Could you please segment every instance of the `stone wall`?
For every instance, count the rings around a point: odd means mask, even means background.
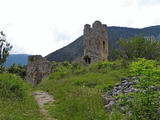
[[[34,56],[29,56],[28,58],[27,73],[27,77],[26,75],[27,82],[28,80],[31,84],[36,85],[38,84],[43,80],[48,77],[48,76],[52,71],[52,64],[40,55],[32,55]]]
[[[89,63],[94,62],[96,62],[100,60],[102,61],[107,60],[108,56],[108,37],[107,26],[105,24],[101,24],[101,22],[99,21],[97,21],[93,23],[92,27],[88,24],[87,23],[84,27],[84,58],[85,62]]]
[[[124,102],[122,98],[123,95],[125,95],[126,99],[125,103],[129,104],[131,102],[135,99],[131,94],[135,93],[134,94],[140,93],[144,93],[148,90],[150,89],[151,90],[155,91],[160,92],[159,88],[155,86],[149,86],[149,87],[145,89],[141,89],[137,86],[139,86],[139,81],[137,77],[121,77],[120,82],[121,83],[116,83],[113,88],[109,90],[102,95],[102,100],[104,104],[104,108],[105,108],[107,113],[112,112],[113,108],[117,107],[116,108],[116,110],[120,111],[123,114],[127,114],[125,115],[131,116],[132,114],[133,113],[129,110],[128,106],[129,108],[129,106],[125,104],[120,104]],[[158,107],[157,110],[157,114],[159,117],[160,118],[160,107]],[[157,119],[155,120],[160,120],[160,119]]]

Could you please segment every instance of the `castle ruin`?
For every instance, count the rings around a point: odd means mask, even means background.
[[[27,77],[26,75],[27,82],[28,80],[31,84],[35,85],[39,84],[42,80],[46,79],[48,76],[52,71],[52,64],[40,55],[31,55],[33,56],[29,56],[28,59],[27,72]]]
[[[80,63],[89,64],[93,62],[102,61],[107,60],[108,56],[108,37],[107,26],[99,21],[95,21],[91,26],[88,24],[87,23],[84,27],[83,48],[84,48],[83,50],[84,54],[83,55],[78,57],[75,61],[76,62]],[[36,85],[40,83],[43,80],[48,77],[48,76],[52,71],[53,68],[52,63],[51,63],[41,56],[39,55],[28,56],[27,74],[26,78],[27,80],[28,81],[34,85]]]
[[[89,24],[86,24],[84,27],[84,59],[87,64],[90,64],[92,62],[102,61],[107,60],[108,56],[108,36],[107,27],[106,25],[101,23],[100,21],[97,21],[92,24],[92,28]]]

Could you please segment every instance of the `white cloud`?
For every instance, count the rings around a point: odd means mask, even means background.
[[[117,26],[140,27],[144,27],[153,25],[160,24],[160,16],[158,16],[160,9],[160,2],[157,0],[148,0],[146,3],[146,0],[0,0],[1,5],[0,6],[1,15],[0,24],[0,29],[4,30],[7,36],[8,40],[13,44],[14,48],[11,53],[17,53],[40,54],[45,55],[58,49],[68,44],[80,36],[83,32],[83,26],[87,23],[92,24],[95,20],[99,20],[108,25],[109,26]]]

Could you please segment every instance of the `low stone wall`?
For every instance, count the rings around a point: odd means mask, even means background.
[[[40,55],[32,55],[34,56],[29,56],[28,59],[27,69],[27,73],[26,80],[30,82],[31,84],[36,85],[38,84],[43,80],[48,77],[48,76],[52,71],[52,64]]]
[[[102,94],[102,99],[104,104],[107,111],[110,111],[110,109],[113,105],[117,104],[116,103],[119,99],[119,97],[116,98],[116,100],[114,96],[118,96],[122,94],[127,94],[131,92],[138,92],[138,89],[134,88],[133,85],[135,85],[138,80],[137,81],[136,77],[128,78],[130,77],[122,77],[121,79],[121,83],[116,83],[112,90],[111,89],[108,93],[107,91],[103,96]]]
[[[102,95],[102,99],[104,104],[104,106],[107,112],[111,112],[112,111],[112,107],[117,106],[120,111],[121,112],[129,115],[133,114],[129,111],[125,112],[127,108],[127,106],[122,106],[118,104],[121,100],[120,95],[124,94],[126,95],[130,95],[128,94],[134,92],[132,93],[146,92],[146,90],[140,90],[136,87],[133,85],[136,85],[138,83],[138,79],[135,77],[122,77],[120,83],[116,83],[114,87],[109,91],[105,93]],[[160,91],[159,89],[154,86],[150,86],[149,89],[156,91]],[[160,119],[160,106],[157,110],[157,113]],[[134,99],[130,96],[127,97],[131,97],[129,98]]]

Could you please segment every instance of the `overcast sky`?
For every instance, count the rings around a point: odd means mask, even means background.
[[[83,34],[83,28],[84,24],[92,24],[94,21],[99,20],[103,23],[107,24],[109,26],[121,26],[139,28],[156,25],[160,25],[160,14],[159,16],[160,8],[160,0],[0,0],[0,30],[3,30],[7,37],[7,39],[13,46],[11,53],[19,53],[36,54],[40,54],[44,56],[68,44],[73,41],[81,35]]]

